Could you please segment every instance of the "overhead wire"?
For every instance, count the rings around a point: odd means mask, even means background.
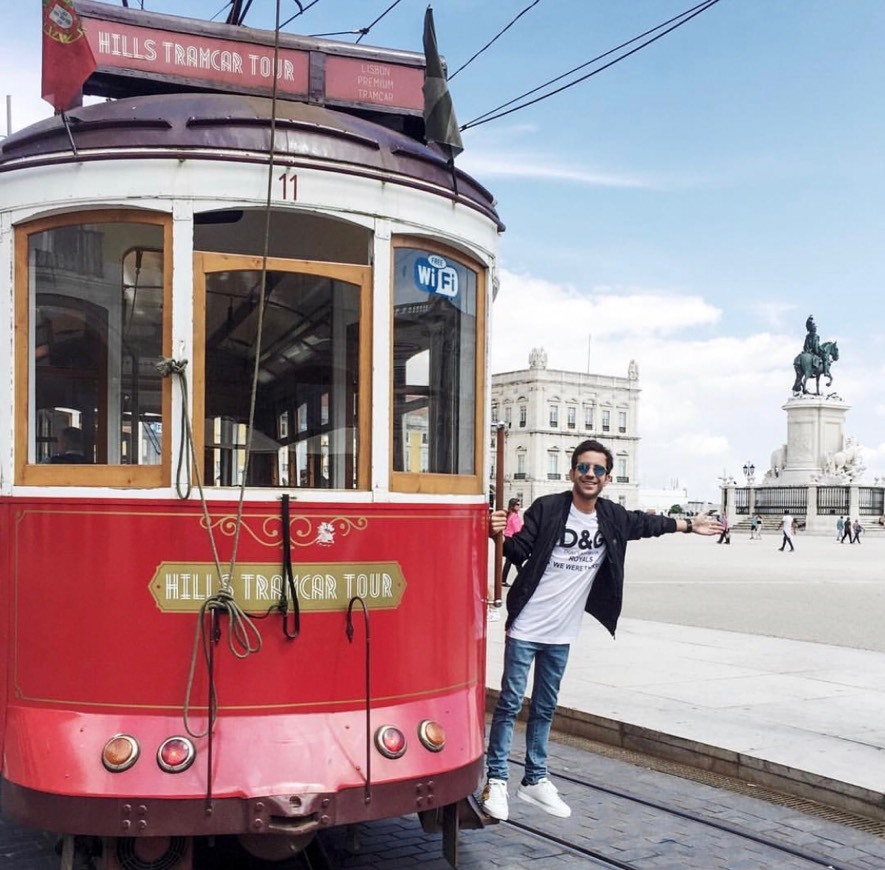
[[[225,12],[226,8],[233,5],[233,0],[227,0],[221,8],[215,13],[211,16],[210,21],[214,21]]]
[[[395,0],[387,9],[372,22],[368,26],[353,30],[338,31],[318,33],[311,34],[311,37],[319,38],[355,35],[358,37],[355,43],[359,43],[362,38],[369,33],[371,29],[393,9],[402,0]]]
[[[591,65],[649,35],[697,10],[701,10],[710,4],[710,0],[702,0],[702,2],[657,25],[601,54],[508,101],[491,110],[478,116],[469,123],[481,119],[549,86]]]
[[[617,51],[630,45],[648,35],[683,17],[692,11],[708,4],[710,0],[702,0],[702,2],[657,25],[601,54],[559,75],[479,116],[474,121],[491,114],[541,90],[601,60]]]
[[[360,34],[356,41],[356,44],[360,42],[364,36],[368,34],[374,26],[378,23],[402,1],[400,0],[394,0],[394,2],[389,5],[387,9],[366,27],[359,30]]]
[[[450,81],[491,46],[524,15],[532,8],[540,2],[540,0],[533,0],[533,2],[526,7],[520,12],[500,31],[488,42],[465,62],[452,73],[446,77]]]
[[[603,71],[634,54],[681,26],[719,2],[719,0],[703,0],[705,1],[683,12],[594,58],[472,119],[459,128],[463,131],[493,121],[535,104],[564,91]],[[678,22],[627,52],[615,58],[608,63],[563,86],[505,111],[501,111],[523,99],[597,62],[644,37],[673,23]]]
[[[314,0],[306,5],[302,5],[301,0],[293,0],[299,8],[299,11],[280,24],[280,28],[283,28],[296,18],[303,14],[317,4],[321,0]]]
[[[246,0],[245,4],[242,9],[240,13],[236,22],[237,26],[242,26],[245,18],[252,4],[253,0]]]
[[[232,25],[236,25],[239,23],[238,18],[239,20],[242,4],[242,0],[232,0],[231,7],[227,17],[226,23]]]

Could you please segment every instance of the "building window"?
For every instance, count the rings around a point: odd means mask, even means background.
[[[509,404],[504,407],[504,422],[508,428],[512,425],[512,406]]]
[[[570,405],[567,409],[567,427],[570,429],[576,429],[576,407]]]
[[[627,482],[627,458],[618,458],[617,462],[618,466],[618,470],[617,475],[619,479],[619,482]]]
[[[526,454],[524,450],[517,451],[517,470],[513,477],[516,479],[526,479]]]
[[[602,431],[606,433],[610,431],[610,420],[611,414],[610,410],[602,410]]]
[[[621,434],[626,433],[627,429],[627,411],[618,411],[618,419],[619,431]]]
[[[558,405],[550,404],[549,407],[549,424],[551,428],[558,428],[558,413],[559,409]]]
[[[497,403],[492,403],[491,408],[491,419],[493,424],[496,424],[499,420],[498,411],[498,407]]]
[[[585,415],[585,428],[589,431],[593,429],[594,421],[594,411],[593,406],[587,406],[584,407]]]
[[[519,428],[526,428],[527,416],[527,409],[526,405],[520,405],[519,410]]]
[[[548,472],[547,476],[549,480],[559,480],[559,455],[558,451],[550,450],[552,451],[548,451]]]

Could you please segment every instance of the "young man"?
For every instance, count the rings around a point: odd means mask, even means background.
[[[492,817],[506,821],[509,814],[507,780],[514,721],[521,708],[530,667],[534,664],[534,678],[526,737],[526,772],[516,795],[555,816],[567,818],[572,812],[547,776],[547,742],[571,643],[577,638],[584,611],[589,612],[614,635],[621,609],[626,541],[676,532],[696,533],[709,536],[723,532],[723,527],[713,516],[677,519],[633,511],[600,496],[609,482],[613,461],[612,453],[595,439],[582,442],[573,452],[570,472],[571,490],[539,498],[525,511],[523,529],[504,541],[504,556],[521,567],[508,597],[504,665],[501,692],[491,723],[487,755],[488,779],[482,794],[483,809]],[[506,512],[494,511],[489,522],[492,535],[503,531]]]
[[[788,544],[792,553],[795,549],[793,542],[793,537],[795,529],[795,521],[789,513],[789,509],[785,509],[781,523],[781,529],[783,533],[783,540],[779,550],[783,551]]]

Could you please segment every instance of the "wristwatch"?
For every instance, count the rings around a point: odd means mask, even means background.
[[[691,518],[686,518],[685,521],[687,525],[684,531],[684,533],[688,534],[692,533],[693,528],[693,524]]]

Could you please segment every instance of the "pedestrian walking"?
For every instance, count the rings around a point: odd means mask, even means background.
[[[836,541],[840,542],[843,534],[845,522],[844,521],[844,517],[840,515],[840,516],[836,523]]]
[[[758,515],[754,514],[750,519],[750,540],[754,540],[757,539],[758,527],[759,520]]]
[[[613,453],[596,440],[586,440],[573,451],[569,476],[573,488],[536,499],[525,512],[523,529],[504,541],[504,555],[521,567],[508,594],[504,664],[500,694],[491,722],[487,751],[487,781],[482,793],[482,807],[488,815],[505,821],[509,816],[508,779],[514,721],[521,710],[530,668],[535,667],[526,733],[525,771],[516,796],[554,816],[569,818],[571,810],[547,775],[547,744],[560,686],[572,643],[577,637],[584,611],[589,612],[614,636],[622,605],[626,543],[633,540],[680,532],[710,536],[722,532],[722,525],[710,516],[677,519],[628,509],[600,495],[611,480]],[[503,533],[507,514],[500,509],[490,516],[490,534]]]
[[[860,544],[861,542],[860,538],[863,531],[863,528],[859,520],[860,519],[856,519],[853,527],[854,539],[854,543]]]
[[[780,528],[783,532],[783,538],[781,546],[778,550],[783,551],[788,544],[791,552],[794,551],[793,537],[796,529],[796,522],[793,517],[789,514],[789,509],[785,509]]]
[[[847,536],[849,544],[853,543],[852,527],[852,523],[850,517],[845,519],[842,536],[839,543],[844,543]]]

